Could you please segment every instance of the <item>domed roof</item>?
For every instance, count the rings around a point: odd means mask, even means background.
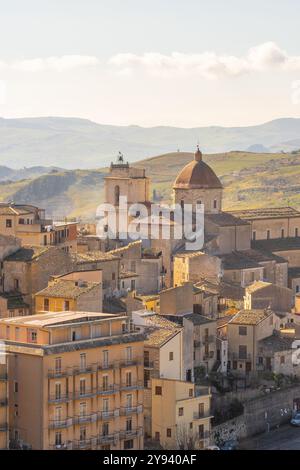
[[[194,156],[194,160],[187,164],[181,171],[178,175],[174,183],[173,189],[216,189],[214,188],[222,189],[222,185],[219,179],[212,169],[202,160],[202,154],[198,146]]]

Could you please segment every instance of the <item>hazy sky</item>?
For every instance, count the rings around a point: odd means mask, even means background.
[[[300,117],[300,0],[77,0],[0,0],[0,115],[6,117],[43,116],[76,116],[108,124],[170,125],[187,127],[209,125],[249,125],[281,117]]]

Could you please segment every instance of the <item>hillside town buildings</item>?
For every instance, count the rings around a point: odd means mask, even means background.
[[[293,380],[300,379],[299,366],[293,363],[295,343],[300,337],[300,212],[290,207],[227,211],[222,208],[223,187],[219,178],[205,162],[198,146],[192,161],[180,171],[171,188],[173,201],[183,209],[186,203],[191,205],[194,225],[197,206],[203,206],[204,227],[203,246],[199,249],[187,249],[185,233],[178,239],[175,235],[179,222],[161,203],[156,219],[151,212],[150,181],[143,168],[136,168],[125,161],[121,153],[111,166],[104,182],[105,203],[120,216],[118,220],[132,221],[135,216],[127,211],[131,204],[144,204],[145,214],[138,214],[141,230],[151,230],[148,238],[131,239],[120,224],[112,238],[109,226],[100,234],[91,223],[78,229],[76,222],[57,222],[46,219],[44,210],[28,204],[2,203],[0,209],[0,336],[3,360],[0,365],[0,448],[133,450],[143,449],[144,445],[172,449],[205,449],[214,443],[215,409],[219,391],[235,393],[241,383],[250,387],[268,374],[283,375]],[[163,237],[168,227],[170,238]],[[150,237],[157,228],[158,237]]]

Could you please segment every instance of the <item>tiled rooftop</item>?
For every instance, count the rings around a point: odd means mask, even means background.
[[[111,319],[120,318],[113,314],[104,313],[84,312],[80,312],[71,311],[67,312],[49,312],[41,314],[1,319],[1,323],[7,324],[11,324],[40,327],[44,327],[57,325],[69,323],[98,320]]]
[[[251,242],[254,249],[261,250],[267,252],[276,252],[288,250],[300,250],[300,237],[288,237],[286,238],[281,238],[265,240],[259,240]]]
[[[176,335],[182,330],[178,325],[164,318],[159,315],[154,315],[146,318],[146,323],[150,330],[147,336],[147,340],[145,342],[145,346],[160,347]]]
[[[272,315],[273,312],[269,310],[254,309],[252,310],[242,310],[237,313],[230,321],[229,324],[251,325],[256,325],[265,319]]]
[[[78,263],[91,262],[116,260],[120,258],[114,255],[109,252],[105,252],[97,250],[93,250],[95,251],[89,251],[85,253],[76,253],[75,258]]]
[[[89,282],[85,282],[81,285],[73,280],[64,280],[60,279],[52,282],[44,289],[36,293],[37,296],[61,298],[73,299],[77,299],[81,295],[87,293],[99,285],[99,283]]]
[[[229,254],[221,255],[217,256],[222,260],[223,266],[225,270],[259,268],[260,266],[258,262],[247,256],[242,252],[235,251]]]
[[[276,208],[266,208],[250,209],[231,211],[230,212],[233,216],[242,218],[247,220],[260,219],[276,218],[293,217],[300,217],[300,212],[295,209],[291,207],[278,207]]]
[[[246,291],[251,294],[252,293],[262,289],[266,287],[268,287],[272,285],[272,283],[268,282],[260,281],[256,281],[251,284],[252,285],[247,286]]]
[[[53,247],[46,246],[42,246],[24,245],[24,246],[12,254],[11,254],[5,258],[5,261],[16,261],[29,262],[37,258],[53,248]]]
[[[233,226],[248,225],[248,222],[239,217],[239,216],[232,213],[226,212],[219,212],[221,213],[213,214],[209,214],[205,215],[205,219],[206,219],[219,226]]]

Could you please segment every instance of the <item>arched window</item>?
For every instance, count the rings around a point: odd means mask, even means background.
[[[215,198],[213,205],[214,209],[217,209],[217,201]]]
[[[115,191],[114,189],[115,195],[115,205],[119,205],[120,193],[120,188],[119,186],[115,186]]]

